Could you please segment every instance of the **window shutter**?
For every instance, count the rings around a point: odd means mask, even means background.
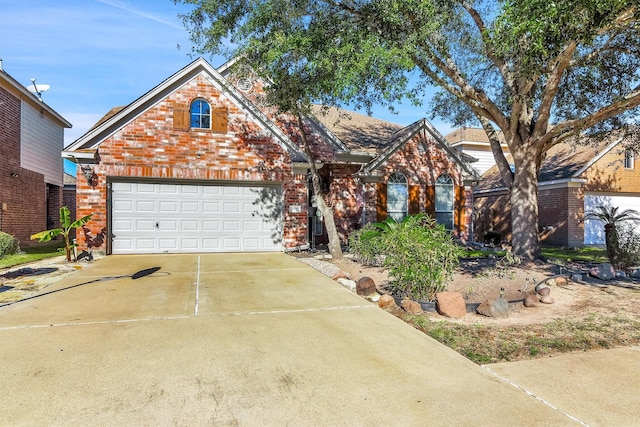
[[[184,104],[175,104],[173,110],[173,124],[174,130],[178,130],[187,131],[190,129],[190,113],[188,105]]]
[[[377,220],[379,222],[384,221],[387,217],[387,183],[378,183],[377,186],[377,198],[376,196],[377,204],[376,202]]]
[[[426,194],[425,201],[425,213],[432,217],[435,217],[435,186],[426,186],[425,190]]]
[[[411,215],[416,214],[420,212],[420,185],[413,185],[408,187],[409,195],[409,204],[408,209],[409,207],[408,214]]]
[[[467,221],[465,205],[466,203],[466,194],[464,186],[460,186],[455,188],[454,216],[454,226],[461,234],[467,230]]]
[[[211,119],[212,119],[211,127],[212,131],[222,133],[226,133],[228,125],[228,109],[225,107],[218,108],[212,109]]]

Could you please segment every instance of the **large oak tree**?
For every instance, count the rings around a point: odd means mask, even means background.
[[[269,93],[286,93],[293,80],[296,97],[275,97],[278,102],[319,102],[329,105],[348,104],[366,108],[379,104],[391,106],[402,100],[420,104],[433,86],[440,88],[432,100],[432,111],[455,125],[479,122],[486,132],[503,181],[511,192],[513,251],[527,261],[539,255],[537,190],[539,169],[547,151],[556,144],[572,140],[584,141],[583,135],[602,135],[614,129],[623,129],[629,142],[635,140],[640,101],[640,44],[639,1],[606,0],[270,0],[175,0],[193,7],[183,18],[199,51],[242,56],[273,83]],[[511,167],[500,147],[501,142],[506,143],[513,158]]]

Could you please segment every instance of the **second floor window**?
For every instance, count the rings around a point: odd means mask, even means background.
[[[625,149],[625,154],[624,165],[625,169],[634,169],[634,154],[633,150],[627,149],[626,151]]]
[[[195,128],[210,129],[211,125],[211,107],[206,101],[202,100],[196,100],[191,104],[190,113],[190,127]]]

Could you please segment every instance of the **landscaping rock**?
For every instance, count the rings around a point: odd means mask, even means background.
[[[568,283],[568,281],[566,277],[556,277],[555,280],[555,284],[558,286],[566,286]]]
[[[342,270],[339,270],[335,272],[332,278],[332,280],[338,281],[336,280],[340,279],[350,279],[349,274],[346,272]]]
[[[544,286],[539,288],[537,293],[541,296],[547,296],[549,295],[551,291],[550,287],[546,286]]]
[[[365,296],[371,295],[377,293],[377,289],[373,280],[369,277],[366,276],[359,279],[356,284],[356,292],[358,295]]]
[[[583,277],[582,274],[572,274],[571,276],[571,280],[575,282],[581,282],[583,281]]]
[[[610,280],[616,277],[616,272],[611,263],[603,263],[592,268],[589,274],[593,277],[597,278],[601,280]]]
[[[336,281],[343,286],[347,288],[352,291],[356,291],[356,282],[347,278],[338,278]]]
[[[405,299],[401,301],[401,306],[407,313],[412,314],[422,314],[423,312],[421,305],[417,302],[411,300]]]
[[[383,294],[378,301],[378,306],[383,309],[387,310],[394,309],[399,309],[399,308],[396,303],[395,300],[392,296],[387,294]]]
[[[381,296],[378,292],[374,292],[374,293],[364,296],[365,299],[372,302],[378,302],[381,297]]]
[[[444,316],[455,318],[463,318],[466,314],[466,305],[461,293],[457,292],[440,292],[436,294],[437,308],[438,313]]]
[[[539,306],[539,301],[536,295],[530,294],[532,295],[527,295],[524,300],[524,306],[527,307],[535,307]]]
[[[509,309],[509,305],[507,300],[503,298],[499,298],[492,301],[486,301],[480,304],[476,310],[480,314],[489,317],[504,317],[508,316]]]
[[[552,304],[554,303],[554,299],[549,295],[545,295],[547,296],[542,296],[539,301],[545,304]]]

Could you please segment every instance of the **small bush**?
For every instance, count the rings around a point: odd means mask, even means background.
[[[19,243],[17,239],[11,235],[0,231],[0,259],[6,255],[16,254],[19,250]]]
[[[435,219],[422,214],[406,217],[400,224],[390,219],[363,228],[350,239],[351,249],[359,260],[383,260],[383,265],[388,268],[392,279],[391,289],[397,296],[405,296],[415,300],[432,301],[436,293],[444,290],[446,281],[451,279],[463,250],[453,240],[450,234],[443,225],[436,223]]]
[[[632,267],[640,265],[640,234],[636,230],[633,223],[625,222],[619,226],[618,233],[618,248],[619,252],[617,257],[618,263],[617,268],[624,269],[628,269]]]
[[[381,237],[382,232],[374,224],[370,223],[356,231],[349,236],[349,247],[354,256],[357,261],[365,265],[374,266],[382,266],[384,249],[385,246],[384,241]]]

